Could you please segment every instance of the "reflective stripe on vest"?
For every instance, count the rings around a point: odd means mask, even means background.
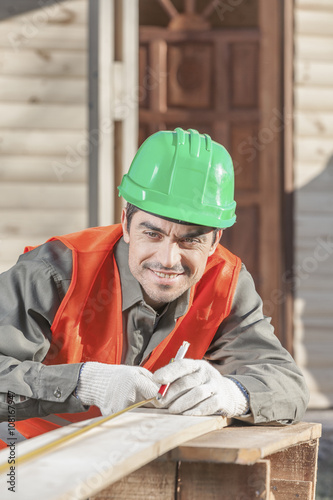
[[[100,411],[96,406],[91,406],[88,411],[70,414],[49,415],[49,416],[41,418],[37,417],[16,422],[16,428],[21,434],[27,438],[31,438],[69,424],[100,416],[102,415]]]
[[[55,424],[60,427],[66,426],[72,423],[72,422],[61,417],[57,415],[53,414],[43,418],[43,420]]]
[[[18,443],[27,439],[24,435],[20,433],[16,427],[17,426],[8,428],[8,422],[1,422],[0,425],[0,442],[2,442],[1,448],[2,447],[6,447],[10,441],[15,441],[15,443]]]

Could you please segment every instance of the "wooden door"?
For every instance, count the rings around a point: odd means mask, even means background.
[[[286,346],[290,346],[285,337],[282,319],[284,300],[283,284],[281,280],[281,199],[280,137],[284,124],[280,103],[280,76],[279,25],[281,4],[276,0],[259,0],[248,2],[197,2],[185,0],[181,10],[176,8],[179,3],[166,0],[156,0],[155,4],[163,8],[170,20],[167,26],[140,26],[140,66],[139,71],[140,109],[139,113],[140,143],[148,136],[158,130],[178,127],[195,128],[200,132],[210,134],[212,138],[226,147],[234,159],[236,179],[237,224],[223,233],[222,243],[241,257],[254,278],[257,288],[263,299],[265,313],[273,317],[276,333]],[[219,6],[226,8],[228,3],[234,17],[238,15],[243,20],[237,28],[211,26],[210,21]],[[250,27],[246,26],[244,11],[250,2],[256,11],[256,19]]]

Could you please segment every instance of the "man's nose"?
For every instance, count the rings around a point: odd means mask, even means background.
[[[161,265],[166,268],[172,268],[175,266],[179,265],[181,261],[180,250],[176,242],[168,242],[164,241],[160,246],[158,254],[158,259]]]

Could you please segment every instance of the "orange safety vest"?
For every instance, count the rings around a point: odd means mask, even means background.
[[[123,335],[122,323],[121,283],[113,250],[115,245],[122,235],[121,224],[111,226],[92,228],[79,232],[53,238],[47,241],[60,240],[72,251],[73,267],[71,284],[58,310],[51,327],[52,333],[52,343],[43,364],[50,365],[95,361],[112,364],[121,364]],[[187,313],[178,319],[173,330],[153,351],[143,366],[152,372],[168,363],[185,340],[191,343],[186,357],[194,359],[202,359],[223,319],[229,314],[241,265],[241,260],[219,244],[213,255],[209,257],[202,279],[191,289],[189,305]],[[33,418],[15,423],[17,430],[26,437],[33,437],[60,426],[40,418]],[[100,415],[99,409],[92,406],[88,412],[59,415],[71,422],[78,421]],[[25,251],[29,251],[33,247],[27,247]]]

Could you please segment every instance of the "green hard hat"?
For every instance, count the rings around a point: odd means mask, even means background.
[[[124,175],[118,192],[128,202],[143,210],[159,216],[199,225],[203,225],[218,228],[225,228],[233,225],[236,219],[235,212],[236,203],[233,198],[234,194],[234,176],[232,160],[229,154],[223,146],[211,140],[210,136],[191,129],[187,131],[177,127],[174,131],[160,131],[148,137],[139,149],[133,160],[128,173]]]

